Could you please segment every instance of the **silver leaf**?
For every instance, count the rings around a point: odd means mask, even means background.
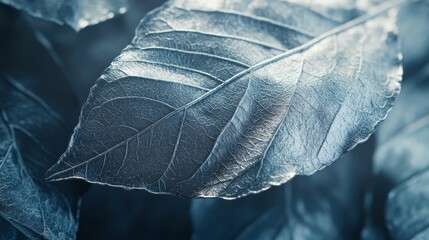
[[[388,10],[396,6],[398,2],[388,2],[368,10],[368,14],[350,20],[361,14],[360,10],[335,7],[319,12],[306,6],[284,1],[177,1],[169,2],[146,16],[138,27],[132,44],[125,48],[96,82],[84,107],[68,149],[48,174],[50,180],[80,178],[92,182],[132,189],[146,189],[152,192],[176,194],[187,197],[213,197],[234,198],[261,191],[286,182],[296,175],[308,175],[320,170],[369,137],[378,122],[384,119],[399,89],[402,75],[394,12]]]

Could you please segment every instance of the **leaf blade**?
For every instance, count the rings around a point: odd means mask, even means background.
[[[181,11],[188,9],[192,16],[195,7],[201,7],[195,1],[177,11],[178,1],[166,5],[148,15],[139,27],[132,46],[127,47],[98,80],[83,110],[81,120],[71,141],[70,148],[50,171],[50,181],[73,177],[126,188],[142,188],[156,192],[179,194],[186,197],[206,196],[237,197],[283,183],[297,174],[309,174],[329,164],[359,142],[365,140],[372,131],[375,124],[382,119],[392,103],[399,86],[401,70],[398,58],[393,16],[371,19],[380,12],[360,18],[327,32],[312,40],[292,35],[283,44],[291,46],[292,50],[268,58],[248,68],[242,55],[216,52],[220,57],[213,58],[213,49],[205,49],[211,54],[201,53],[203,44],[199,46],[192,34],[179,41],[159,40],[156,44],[170,48],[176,42],[188,42],[197,44],[177,45],[181,54],[160,51],[147,53],[147,47],[139,48],[146,43],[145,34],[155,28],[174,28],[173,24],[166,20],[167,16],[176,16],[181,25],[188,26],[193,30],[205,27],[206,21],[195,27]],[[364,79],[362,83],[375,88],[374,92],[367,94],[359,92],[366,99],[358,111],[370,112],[368,119],[362,116],[351,125],[365,129],[349,139],[344,133],[337,150],[334,146],[323,146],[327,136],[332,141],[328,124],[336,117],[320,106],[325,115],[319,117],[312,104],[320,104],[319,99],[326,100],[330,95],[333,99],[330,104],[337,105],[339,111],[347,111],[334,100],[348,101],[344,104],[355,104],[344,92],[360,90],[359,86],[348,86],[347,79],[360,80],[359,76]],[[224,81],[207,91],[179,87],[170,95],[171,89],[160,85],[162,81],[154,81],[153,75],[172,78],[170,72],[157,72],[138,63],[127,65],[132,60],[153,59],[170,64],[180,64],[209,73]],[[283,145],[292,144],[295,149],[300,145],[292,138],[305,138],[305,134],[315,134],[313,126],[306,126],[306,131],[297,131],[296,136],[289,136],[281,119],[287,116],[292,101],[307,101],[306,107],[299,103],[295,105],[316,116],[312,123],[327,130],[326,137],[322,134],[304,143],[305,148],[315,140],[320,149],[309,146],[317,157],[321,151],[330,152],[315,165],[308,155],[296,156],[303,153],[302,148],[290,153]],[[353,60],[353,52],[344,43],[340,44],[339,56],[333,54],[336,37],[352,45],[359,44],[368,30],[368,42],[381,48],[388,56],[378,55],[374,48],[365,49],[373,65],[381,61],[375,59],[389,59],[378,66],[382,70],[378,72],[361,59],[354,63],[354,72],[344,72],[336,69],[335,57],[345,58],[345,62]],[[99,108],[105,101],[116,98],[118,90],[122,96],[132,96],[140,94],[173,106],[174,110],[151,111],[155,106],[126,102],[112,106],[105,110]],[[270,175],[259,176],[260,170],[251,168],[255,163],[263,161],[266,146],[270,161],[285,164],[283,170],[269,169]],[[269,150],[278,126],[282,126],[282,140],[275,139],[280,149]],[[215,31],[233,32],[240,37],[245,31],[219,24]],[[287,120],[305,124],[299,109],[294,109]],[[137,130],[132,132],[119,131],[119,124],[106,122],[106,117]],[[331,61],[318,68],[314,68],[316,62],[321,63],[321,55],[327,55]],[[290,90],[296,88],[299,80],[304,82],[297,93],[306,95],[300,99]],[[108,172],[98,172],[106,160],[111,168]],[[241,181],[233,182],[238,174],[250,171]],[[250,19],[246,16],[241,20],[253,26],[255,17]],[[371,112],[373,102],[380,105],[378,112]],[[322,80],[336,79],[332,88]],[[285,155],[286,162],[281,162],[276,153]],[[96,136],[98,143],[89,139],[87,133]],[[272,36],[269,41],[278,43],[279,36]],[[374,84],[367,79],[372,74],[377,80]],[[390,78],[386,85],[380,80],[386,76]],[[73,144],[87,140],[89,148],[84,144]],[[100,125],[113,130],[100,130]],[[344,128],[339,122],[335,130]],[[391,7],[389,2],[381,12]],[[339,94],[335,94],[335,87],[340,88]],[[240,193],[241,184],[247,185]],[[134,109],[136,112],[126,111],[121,109]],[[123,113],[132,119],[121,117]],[[122,179],[121,173],[129,176]],[[247,128],[250,138],[246,139]],[[223,154],[218,160],[216,154]],[[249,50],[257,52],[257,47]],[[300,74],[301,65],[305,67]],[[312,94],[319,95],[312,99]],[[228,190],[221,189],[233,186]],[[382,92],[380,97],[376,91]]]

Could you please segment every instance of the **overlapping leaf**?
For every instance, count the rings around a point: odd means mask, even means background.
[[[51,180],[81,178],[91,182],[130,188],[145,189],[155,192],[179,194],[188,197],[220,197],[231,198],[266,189],[270,186],[284,183],[296,175],[311,174],[327,166],[357,144],[365,140],[390,108],[400,85],[401,74],[394,13],[387,14],[387,10],[396,3],[388,3],[370,10],[370,14],[350,21],[360,13],[356,8],[346,9],[341,7],[320,5],[316,7],[283,1],[177,1],[169,2],[148,15],[139,26],[134,40],[111,65],[98,80],[82,110],[80,121],[70,142],[68,149],[49,173]]]
[[[94,25],[114,17],[117,14],[121,14],[126,12],[126,0],[75,0],[71,1],[67,0],[39,0],[35,1],[31,0],[0,0],[1,3],[7,4],[24,11],[30,15],[60,24],[66,24],[78,31],[90,25]]]
[[[372,199],[371,214],[363,238],[368,239],[380,239],[384,238],[393,239],[425,239],[429,234],[429,190],[427,186],[429,179],[429,149],[429,103],[428,99],[429,89],[429,68],[409,78],[405,85],[396,105],[386,122],[382,124],[378,133],[378,149],[375,156],[375,167],[376,183],[372,192]]]
[[[77,104],[73,101],[74,97],[60,69],[47,51],[23,22],[16,18],[11,14],[8,21],[0,21],[0,33],[2,37],[0,45],[1,56],[0,61],[0,211],[1,239],[23,238],[28,239],[74,239],[77,229],[77,222],[76,217],[78,201],[78,188],[71,184],[48,184],[44,179],[44,172],[50,167],[65,148],[76,112]],[[2,16],[9,15],[8,11],[2,12]],[[26,58],[21,58],[25,54]]]
[[[371,172],[371,161],[373,141],[370,141],[347,154],[337,163],[325,170],[308,177],[302,177],[294,179],[280,188],[275,188],[266,192],[231,201],[216,199],[203,199],[193,200],[191,215],[192,214],[194,231],[193,240],[202,239],[206,240],[215,239],[277,239],[281,240],[304,239],[319,240],[326,239],[337,240],[348,239],[357,239],[363,224],[363,212],[364,194]]]

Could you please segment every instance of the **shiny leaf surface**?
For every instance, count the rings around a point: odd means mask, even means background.
[[[33,16],[57,23],[62,25],[67,24],[77,31],[78,31],[88,26],[97,24],[114,17],[117,14],[122,14],[126,12],[126,0],[76,0],[72,1],[66,0],[40,0],[36,1],[30,0],[0,0],[0,3],[8,4]]]
[[[329,165],[357,144],[367,139],[378,122],[383,119],[390,108],[399,89],[402,71],[400,64],[394,13],[386,11],[396,4],[390,2],[370,10],[368,14],[353,20],[361,12],[354,8],[299,5],[293,2],[271,1],[232,1],[228,3],[221,1],[206,2],[177,0],[169,2],[146,16],[138,28],[134,40],[99,78],[82,110],[80,121],[66,151],[49,173],[49,180],[81,178],[90,182],[135,189],[146,189],[153,192],[176,194],[187,197],[214,197],[233,198],[260,191],[287,181],[296,175],[308,175]]]

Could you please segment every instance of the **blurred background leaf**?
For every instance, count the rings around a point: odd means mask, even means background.
[[[429,103],[428,99],[429,93],[429,64],[426,67],[410,76],[403,85],[402,92],[398,97],[395,106],[384,123],[380,127],[377,133],[377,149],[374,159],[374,181],[369,196],[368,217],[365,230],[362,234],[363,239],[423,239],[422,236],[427,236],[429,224],[429,176]]]
[[[371,159],[374,142],[369,140],[344,156],[330,167],[311,176],[297,177],[290,182],[280,187],[275,187],[265,192],[229,201],[218,199],[201,199],[193,200],[191,213],[194,229],[193,240],[226,239],[276,239],[280,240],[305,239],[313,240],[320,239],[358,239],[363,223],[363,211],[365,192],[371,173]]]
[[[425,64],[429,63],[429,1],[423,0],[410,4],[404,5],[400,10],[398,17],[398,23],[400,39],[402,44],[404,71],[404,81],[407,81],[408,76],[412,75],[421,69]]]

